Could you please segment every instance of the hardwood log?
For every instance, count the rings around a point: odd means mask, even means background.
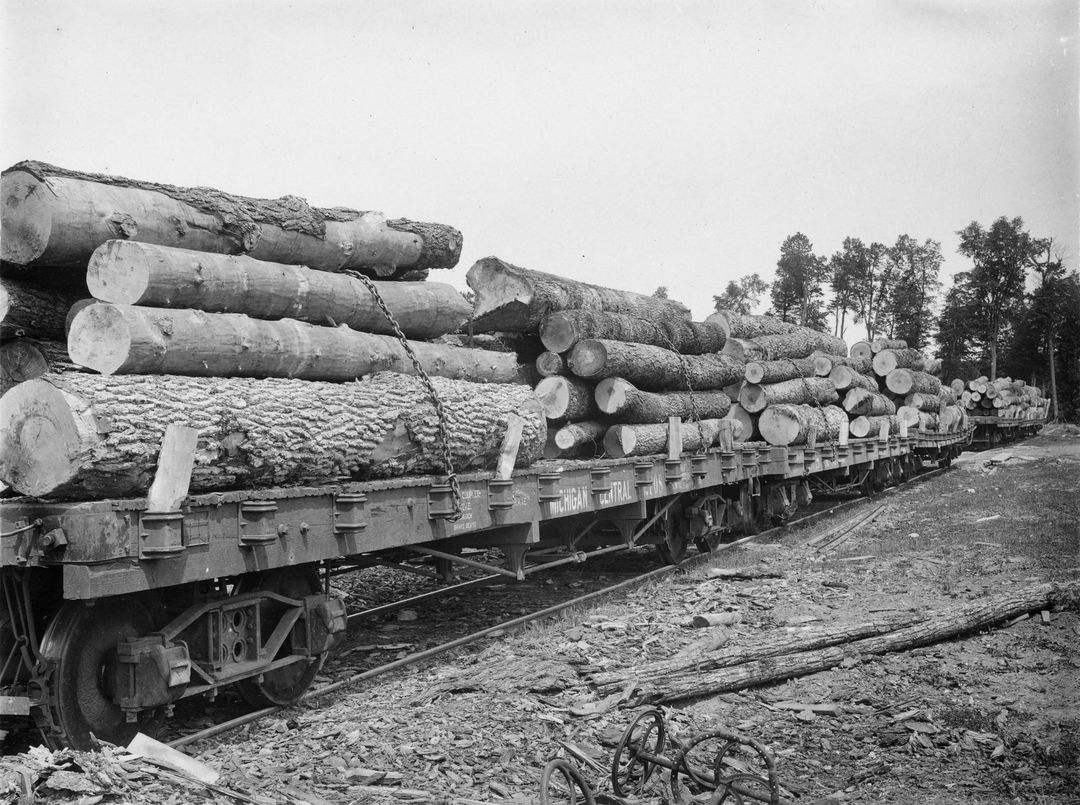
[[[598,413],[592,386],[575,378],[558,376],[541,379],[535,389],[535,393],[541,404],[546,417],[551,420],[584,420],[596,417]]]
[[[594,395],[599,410],[625,424],[665,423],[672,416],[688,419],[710,419],[723,418],[730,411],[731,401],[723,391],[705,391],[683,392],[679,391],[651,392],[641,391],[623,378],[607,378],[600,381],[595,388]]]
[[[877,392],[879,388],[876,378],[858,372],[849,366],[837,365],[830,372],[828,376],[838,391],[854,388],[860,388],[870,391]]]
[[[968,389],[964,381],[960,379],[954,379],[949,384],[953,391],[958,395],[962,393]]]
[[[243,255],[212,254],[131,241],[110,240],[94,250],[87,267],[87,284],[95,299],[118,304],[191,309],[223,313],[242,313],[258,319],[293,319],[321,325],[345,325],[360,331],[388,334],[395,332],[368,288],[354,277],[292,265],[262,261]],[[431,339],[456,330],[470,317],[471,305],[454,287],[443,283],[374,281],[377,292],[406,335],[418,339]]]
[[[0,287],[4,292],[7,308],[0,322],[0,339],[23,337],[46,340],[64,340],[65,322],[68,311],[77,300],[64,292],[44,287],[32,282],[0,276]]]
[[[812,433],[818,442],[837,439],[842,425],[848,422],[847,414],[841,409],[835,406],[825,406],[820,408],[806,405],[778,404],[767,407],[759,416],[757,426],[763,439],[769,444],[781,446],[806,444]]]
[[[918,350],[912,349],[886,349],[875,354],[872,360],[874,372],[880,376],[885,376],[895,369],[902,368],[921,370],[925,364],[924,356]]]
[[[607,430],[604,439],[605,452],[610,456],[616,458],[638,455],[652,455],[666,452],[668,445],[668,424],[639,424],[637,425],[614,425]],[[695,451],[707,448],[717,443],[722,427],[722,419],[707,419],[694,422],[683,422],[680,427],[683,452]]]
[[[760,435],[756,428],[757,416],[749,413],[737,402],[732,404],[730,411],[724,418],[731,420],[737,425],[737,431],[735,437],[737,441],[760,441]]]
[[[199,434],[191,491],[333,483],[342,477],[369,478],[444,471],[437,436],[438,417],[423,384],[418,379],[386,371],[355,383],[342,384],[283,379],[196,378],[169,376],[101,376],[77,373],[53,375],[19,384],[6,393],[0,405],[0,479],[24,495],[57,497],[119,497],[145,493],[154,472],[159,446],[167,425],[174,423],[197,429]],[[457,469],[488,466],[498,458],[509,415],[517,414],[525,420],[517,457],[518,466],[527,466],[539,456],[546,437],[546,421],[539,403],[527,385],[476,384],[433,377],[446,414],[450,450]]]
[[[758,345],[756,341],[734,337],[728,337],[721,353],[741,362],[758,361],[764,361],[769,359],[764,349]]]
[[[690,310],[679,302],[578,282],[564,277],[518,267],[494,257],[480,259],[468,270],[466,281],[476,296],[471,327],[478,332],[497,330],[536,333],[545,317],[556,312],[570,310],[606,311],[654,321],[690,318]]]
[[[67,345],[73,362],[106,374],[175,374],[201,376],[290,377],[314,380],[347,381],[378,371],[389,370],[405,374],[417,374],[412,362],[397,337],[362,333],[346,327],[322,327],[287,319],[272,321],[253,319],[239,314],[207,313],[189,310],[139,307],[101,303],[81,309],[72,322]],[[532,370],[518,363],[517,355],[411,341],[410,346],[427,374],[475,382],[510,383],[532,383]]]
[[[640,343],[663,347],[684,354],[701,354],[719,352],[725,344],[725,334],[718,324],[695,322],[683,319],[666,317],[658,320],[647,320],[624,314],[601,310],[568,310],[554,313],[544,318],[539,329],[540,340],[548,350],[561,353],[570,350],[578,341],[586,339],[604,339]]]
[[[871,342],[867,341],[859,341],[851,345],[848,353],[849,357],[859,360],[872,360],[874,354]]]
[[[759,413],[768,406],[780,404],[826,404],[834,402],[838,399],[835,387],[827,378],[811,377],[761,385],[749,383],[744,384],[739,394],[739,403],[748,413]]]
[[[875,437],[880,434],[882,424],[887,424],[891,435],[900,434],[900,419],[895,415],[866,416],[861,415],[852,419],[849,423],[849,432],[851,436],[856,438]]]
[[[908,348],[907,342],[902,339],[891,339],[883,337],[877,337],[872,340],[870,345],[872,354],[876,354],[886,349],[902,350]]]
[[[2,227],[2,260],[25,266],[85,266],[95,248],[111,239],[132,240],[222,254],[245,253],[254,258],[322,270],[365,269],[385,276],[418,269],[453,267],[459,259],[462,240],[460,231],[442,224],[386,219],[382,213],[338,208],[313,208],[296,195],[270,200],[242,197],[207,188],[187,188],[68,170],[38,162],[22,162],[3,172],[0,183],[3,204]]]
[[[815,351],[811,356],[815,360],[816,372],[820,376],[828,377],[835,366],[845,366],[863,375],[873,375],[872,360],[869,358],[846,357],[830,355]]]
[[[602,445],[604,436],[609,426],[605,423],[597,420],[588,420],[568,423],[554,432],[554,442],[561,451],[570,451],[583,446],[590,445],[595,448],[594,452],[598,452]]]
[[[641,390],[686,390],[689,378],[689,387],[695,390],[720,389],[742,379],[745,367],[741,362],[720,354],[698,355],[682,355],[660,347],[600,339],[588,339],[578,342],[570,352],[568,364],[572,372],[580,377],[597,380],[609,377],[623,377]]]
[[[752,339],[765,335],[772,335],[788,333],[799,329],[798,325],[782,321],[773,317],[761,315],[742,314],[729,310],[720,310],[706,318],[706,323],[714,323],[722,328],[726,336],[744,339]]]
[[[784,334],[761,336],[753,340],[763,352],[766,360],[781,360],[807,357],[816,351],[839,356],[847,353],[847,345],[843,340],[829,334],[805,328],[800,329]]]
[[[917,392],[911,392],[904,399],[904,406],[913,407],[921,411],[936,413],[940,413],[945,404],[940,395],[936,395]]]
[[[569,371],[564,356],[556,352],[548,351],[543,351],[536,359],[535,364],[537,372],[542,378],[566,375]]]
[[[746,364],[744,376],[747,381],[755,384],[774,383],[806,377],[813,377],[817,375],[815,359],[808,358],[767,361],[753,361]]]
[[[921,430],[932,431],[938,431],[941,423],[938,412],[927,412],[921,411],[917,408],[909,406],[901,406],[897,411],[897,415],[900,421],[905,422],[911,428],[917,428]]]
[[[31,339],[17,338],[0,342],[0,395],[19,383],[42,376],[50,370],[49,360],[37,343]]]
[[[894,369],[885,376],[885,384],[888,390],[894,394],[905,396],[913,392],[918,392],[936,395],[941,391],[941,382],[932,375],[912,369]]]
[[[843,408],[850,414],[854,416],[862,415],[873,416],[892,415],[897,413],[896,405],[887,397],[880,393],[863,388],[855,387],[848,390],[843,400]]]

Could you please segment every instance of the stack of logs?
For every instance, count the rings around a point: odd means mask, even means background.
[[[959,379],[953,380],[950,385],[959,396],[960,401],[970,416],[985,416],[1023,420],[1042,420],[1046,418],[1049,406],[1049,399],[1043,396],[1042,389],[1008,377],[991,380],[985,376],[965,382]]]

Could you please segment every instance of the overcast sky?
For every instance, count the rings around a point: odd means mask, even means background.
[[[850,2],[509,2],[498,0],[331,2],[168,0],[3,0],[1,163],[26,159],[180,185],[207,185],[252,196],[300,195],[319,206],[348,206],[455,225],[465,233],[459,268],[431,275],[464,289],[466,268],[485,255],[603,285],[650,293],[661,284],[703,319],[728,280],[753,271],[771,277],[783,238],[800,230],[827,256],[849,235],[891,244],[900,233],[942,241],[947,275],[966,267],[954,232],[973,220],[1021,216],[1035,235],[1055,237],[1072,269],[1079,258],[1077,3],[1073,0]]]

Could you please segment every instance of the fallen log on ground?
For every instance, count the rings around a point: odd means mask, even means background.
[[[578,282],[564,277],[518,267],[494,257],[480,259],[468,270],[466,281],[476,295],[471,328],[477,332],[502,330],[507,331],[536,333],[545,317],[556,312],[570,310],[605,311],[623,314],[642,319],[657,321],[667,318],[690,319],[690,313],[687,307],[675,301]]]
[[[1046,583],[1018,591],[1011,591],[931,614],[921,622],[892,632],[822,649],[776,656],[713,671],[695,672],[672,682],[659,679],[641,690],[642,700],[657,703],[672,702],[739,690],[812,674],[839,665],[847,659],[907,650],[961,636],[969,632],[990,626],[1026,613],[1054,607],[1058,602],[1072,602],[1080,592],[1080,582]]]
[[[780,404],[827,404],[837,401],[838,396],[832,382],[826,378],[814,377],[805,377],[778,383],[764,384],[745,383],[739,393],[739,402],[748,413],[759,413],[769,406]]]
[[[666,423],[670,417],[705,419],[723,418],[730,411],[731,401],[723,391],[705,391],[683,392],[678,391],[656,392],[641,391],[623,378],[606,378],[596,385],[594,396],[599,410],[624,424]]]
[[[680,355],[670,350],[655,346],[599,339],[587,339],[577,343],[570,353],[567,364],[578,377],[598,380],[610,377],[620,377],[645,390],[687,390],[687,381],[693,390],[721,389],[725,386],[742,380],[745,368],[742,363],[724,355]]]
[[[95,249],[87,267],[87,286],[96,299],[126,305],[196,309],[207,312],[240,313],[261,319],[289,318],[321,325],[345,325],[360,331],[388,334],[395,332],[366,285],[349,275],[313,270],[304,266],[260,261],[244,255],[212,254],[137,242],[112,240]],[[444,283],[374,281],[375,288],[406,336],[419,339],[433,338],[457,330],[469,317],[472,305],[453,287]]]
[[[555,376],[542,379],[536,386],[535,393],[548,419],[557,421],[590,419],[598,414],[593,387],[576,378],[560,376]]]
[[[778,404],[767,407],[758,418],[757,427],[763,439],[770,444],[780,446],[807,444],[812,434],[818,443],[836,439],[839,435],[842,426],[848,422],[848,415],[837,406],[814,407],[806,405]]]
[[[639,455],[652,455],[666,452],[668,443],[668,424],[643,424],[641,425],[614,425],[607,430],[604,439],[605,452],[610,456],[616,458]],[[679,426],[683,452],[689,452],[705,449],[717,443],[725,421],[720,419],[710,419],[694,422],[684,422]]]
[[[358,332],[347,327],[323,327],[287,319],[271,321],[250,318],[241,314],[207,313],[191,310],[139,307],[101,303],[82,308],[71,322],[67,347],[74,362],[105,374],[170,374],[200,376],[291,377],[313,380],[345,381],[383,370],[413,375],[417,371],[397,337]],[[516,354],[412,341],[408,342],[427,374],[475,382],[506,383],[532,383],[531,368],[518,363]]]
[[[0,276],[0,287],[3,291],[3,298],[6,303],[6,310],[0,310],[0,339],[23,337],[43,340],[62,341],[65,336],[65,322],[68,311],[77,299],[63,292],[40,286],[32,282]]]
[[[812,357],[805,358],[770,361],[753,361],[746,364],[744,376],[749,383],[760,384],[776,383],[799,378],[816,376],[816,362]]]
[[[706,318],[706,323],[714,323],[721,327],[727,337],[746,339],[753,339],[761,336],[787,333],[799,329],[798,325],[782,321],[773,317],[761,315],[742,314],[729,310],[721,310]]]
[[[0,479],[22,494],[61,498],[134,496],[145,492],[156,470],[156,459],[166,426],[172,422],[199,430],[191,492],[337,482],[341,477],[364,478],[397,476],[417,472],[444,473],[437,437],[438,419],[425,386],[416,378],[385,372],[355,383],[344,384],[282,379],[199,378],[168,376],[101,376],[77,373],[50,375],[15,386],[0,400]],[[530,387],[520,385],[471,383],[432,378],[446,411],[450,450],[457,469],[490,465],[498,458],[510,413],[525,420],[516,461],[520,467],[538,459],[546,438],[546,419]]]
[[[652,321],[606,310],[568,310],[554,313],[545,318],[538,329],[540,338],[546,349],[560,353],[568,351],[580,340],[597,338],[654,345],[684,354],[700,354],[718,352],[724,347],[725,333],[717,324],[695,322],[684,319],[668,317]]]
[[[459,259],[462,240],[460,231],[442,224],[386,219],[382,213],[338,208],[314,208],[294,195],[272,200],[237,196],[209,188],[189,188],[67,170],[39,162],[19,162],[0,176],[3,197],[2,260],[25,266],[40,266],[43,272],[51,266],[85,266],[95,248],[111,239],[132,240],[222,254],[244,253],[256,259],[307,266],[317,270],[369,269],[382,276],[429,268],[453,267]]]

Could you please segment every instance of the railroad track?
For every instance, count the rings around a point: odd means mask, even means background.
[[[721,544],[709,552],[698,553],[676,564],[665,565],[544,608],[490,625],[453,639],[362,671],[351,673],[341,679],[310,689],[298,702],[312,702],[354,685],[375,679],[503,632],[592,603],[604,597],[640,586],[654,580],[708,563],[718,554],[750,542],[778,537],[793,529],[826,518],[896,491],[909,485],[922,482],[946,472],[947,468],[924,470],[871,498],[864,495],[829,505],[755,534]],[[501,575],[489,575],[366,609],[348,616],[350,625],[407,608],[427,604],[506,581]],[[274,706],[255,710],[169,741],[170,747],[179,748],[210,739],[283,711],[288,707]],[[851,529],[861,527],[877,514],[859,515],[825,534],[828,538],[816,546],[820,552],[834,548]]]

